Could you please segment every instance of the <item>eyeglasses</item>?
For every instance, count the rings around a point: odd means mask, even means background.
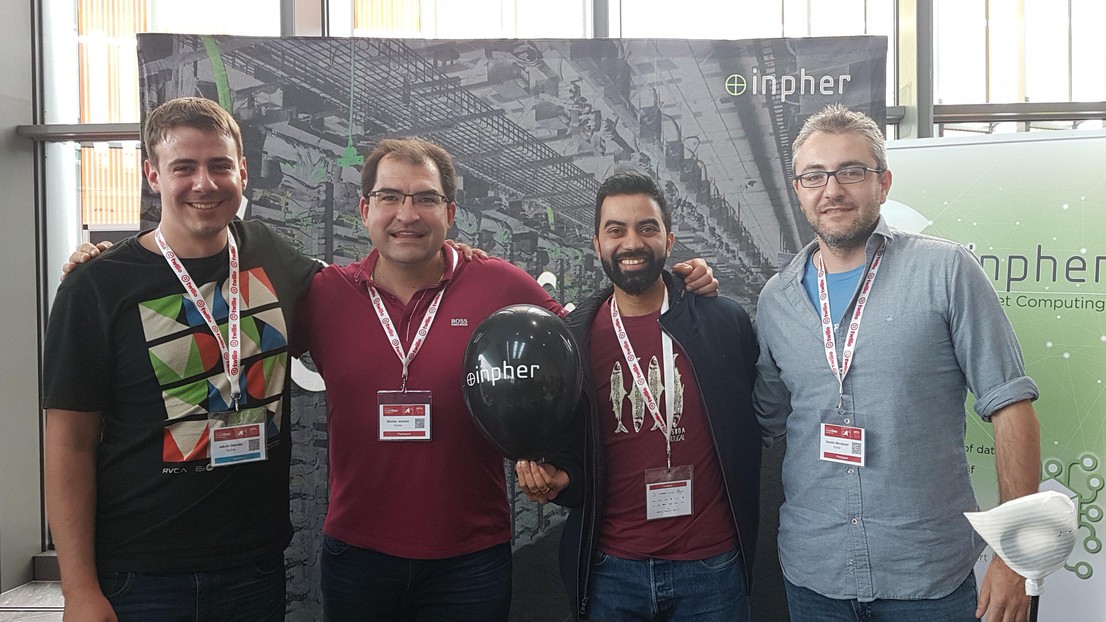
[[[449,201],[447,197],[435,192],[404,193],[397,190],[383,189],[369,192],[366,196],[377,201],[378,205],[385,208],[398,208],[409,196],[412,200],[412,205],[421,208],[431,208],[438,207]]]
[[[875,169],[862,166],[840,168],[835,171],[816,171],[794,176],[801,186],[805,188],[819,188],[827,185],[830,177],[834,177],[839,184],[855,184],[864,181],[868,172],[881,173],[886,169]]]

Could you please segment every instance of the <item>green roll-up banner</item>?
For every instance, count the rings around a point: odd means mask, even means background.
[[[1106,152],[1106,132],[1086,131],[934,139],[892,142],[889,157],[894,183],[883,212],[893,226],[961,242],[970,247],[989,276],[1020,340],[1027,371],[1038,383],[1041,395],[1035,406],[1041,423],[1042,459],[1041,490],[1057,490],[1071,497],[1078,507],[1077,543],[1067,565],[1047,579],[1041,599],[1041,620],[1106,620],[1106,556],[1102,552],[1103,487],[1106,482],[1106,226],[1106,182],[1102,173],[1102,157]],[[985,510],[998,502],[992,429],[972,412],[968,403],[965,448],[978,501]],[[977,567],[980,578],[992,553],[988,548]]]

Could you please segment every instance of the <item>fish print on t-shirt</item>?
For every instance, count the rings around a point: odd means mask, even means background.
[[[615,361],[610,378],[611,389],[610,398],[616,426],[614,433],[630,433],[623,422],[623,407],[628,396],[631,412],[631,416],[635,433],[640,432],[646,417],[653,419],[645,404],[645,400],[640,390],[634,389],[632,376],[623,373],[620,361]],[[677,435],[682,436],[679,424],[683,412],[684,386],[679,370],[677,366],[674,371],[675,378],[674,387],[672,424],[675,432],[673,440],[678,440]],[[646,377],[648,385],[655,399],[662,406],[661,413],[665,400],[659,361],[654,355],[648,364]],[[654,420],[650,430],[659,430],[659,424]],[[624,385],[625,381],[629,381],[629,388]],[[674,359],[680,355],[676,352]]]

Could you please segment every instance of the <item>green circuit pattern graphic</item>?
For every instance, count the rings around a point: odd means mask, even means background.
[[[1087,534],[1080,544],[1087,553],[1096,554],[1102,550],[1102,542],[1094,525],[1103,519],[1103,509],[1097,498],[1106,483],[1106,479],[1098,472],[1099,460],[1095,455],[1083,454],[1078,461],[1065,465],[1060,460],[1052,459],[1045,462],[1044,469],[1047,476],[1061,484],[1076,495],[1074,499],[1078,504],[1077,528]],[[1089,579],[1093,573],[1093,567],[1087,561],[1081,561],[1074,564],[1065,564],[1064,568],[1070,571],[1081,579]]]

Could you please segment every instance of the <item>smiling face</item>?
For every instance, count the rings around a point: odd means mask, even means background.
[[[161,228],[167,242],[180,257],[203,257],[216,254],[225,247],[227,227],[240,207],[247,178],[245,161],[230,136],[186,126],[176,126],[166,131],[163,140],[154,147],[156,157],[144,163],[144,172],[153,191],[161,195]]]
[[[891,171],[880,173],[868,173],[863,181],[853,184],[841,184],[832,176],[824,187],[804,188],[795,180],[793,185],[805,216],[823,244],[831,249],[847,252],[862,248],[879,221],[880,206],[886,199],[891,183]],[[835,133],[815,132],[804,142],[795,155],[795,175],[818,171],[835,171],[848,166],[879,168],[866,140],[858,133]]]
[[[373,244],[380,254],[379,265],[412,273],[440,271],[439,255],[448,230],[453,223],[456,206],[452,201],[431,207],[419,207],[407,196],[398,207],[385,208],[376,199],[362,197],[360,201],[361,216]],[[406,194],[429,192],[444,194],[438,169],[431,160],[413,162],[387,154],[379,163],[372,191],[391,190]]]
[[[674,234],[665,230],[662,213],[656,202],[647,194],[610,195],[604,199],[600,210],[598,231],[593,242],[606,274],[619,289],[633,296],[644,294],[652,286],[656,284],[674,243]]]

